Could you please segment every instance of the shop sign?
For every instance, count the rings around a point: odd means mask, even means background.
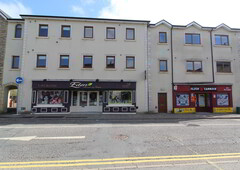
[[[214,107],[213,110],[214,113],[229,113],[233,112],[233,108],[231,107]]]
[[[203,87],[205,88],[201,87],[191,87],[190,90],[193,91],[215,91],[218,89],[215,87]]]
[[[196,109],[194,108],[174,108],[174,113],[192,113],[196,112]]]
[[[224,91],[231,91],[231,88],[230,87],[226,87],[225,86]]]
[[[71,88],[81,88],[88,87],[92,87],[93,83],[89,82],[91,83],[83,82],[85,83],[81,82],[71,82],[70,85]]]

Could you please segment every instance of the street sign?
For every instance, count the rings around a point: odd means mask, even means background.
[[[23,82],[23,78],[21,77],[17,77],[16,79],[16,83],[19,84],[21,84]]]

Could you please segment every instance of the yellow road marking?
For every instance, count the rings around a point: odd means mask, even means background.
[[[90,162],[105,161],[109,161],[126,160],[134,160],[151,159],[168,158],[179,158],[196,157],[202,157],[217,156],[221,156],[236,155],[240,155],[240,153],[224,153],[220,154],[211,154],[193,155],[182,155],[164,156],[159,156],[141,157],[132,157],[120,158],[116,158],[98,159],[89,159],[83,160],[85,159],[79,160],[71,160],[47,161],[40,161],[22,162],[0,162],[0,165],[4,165],[7,164],[11,165],[16,164],[35,164],[52,163],[67,163],[84,162]]]
[[[240,155],[236,155],[238,156],[229,156],[215,157],[211,157],[193,158],[186,158],[170,159],[166,159],[150,160],[146,160],[128,161],[121,161],[107,162],[103,162],[85,163],[67,164],[56,164],[38,165],[24,165],[6,166],[0,166],[0,170],[2,168],[27,168],[44,167],[62,167],[79,166],[97,165],[106,165],[123,164],[141,163],[159,162],[167,162],[182,161],[186,161],[201,160],[218,159],[236,158],[240,158]]]

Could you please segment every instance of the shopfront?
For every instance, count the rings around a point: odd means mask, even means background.
[[[217,112],[221,113],[226,112],[233,112],[232,103],[232,86],[230,85],[174,85],[173,92],[173,99],[174,113],[182,113],[203,112]]]
[[[41,81],[32,81],[32,112],[37,113],[49,113],[72,112],[136,112],[137,107],[136,104],[136,82],[125,82],[122,80],[117,82],[115,81],[98,81],[100,80],[92,81],[78,81],[74,80],[64,81],[58,81],[45,80]]]

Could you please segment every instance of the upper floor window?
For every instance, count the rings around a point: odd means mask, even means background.
[[[48,37],[48,25],[39,25],[39,37]]]
[[[165,32],[159,32],[159,43],[167,43],[167,33]]]
[[[168,71],[167,62],[167,60],[160,60],[160,71]]]
[[[185,44],[201,44],[200,35],[200,34],[186,33],[185,36]]]
[[[227,62],[217,61],[217,72],[230,73],[231,73],[231,62]]]
[[[67,25],[62,25],[61,30],[61,37],[70,37],[71,31],[71,26]]]
[[[21,24],[17,24],[15,28],[15,38],[21,38],[22,36],[22,25]]]
[[[115,39],[115,28],[113,27],[107,27],[106,32],[106,38],[109,39]]]
[[[106,68],[115,68],[115,56],[107,56],[106,59]]]
[[[18,56],[12,56],[12,69],[19,69],[20,59],[20,57]]]
[[[37,55],[37,68],[45,68],[46,66],[46,55]]]
[[[93,27],[91,26],[85,26],[84,29],[84,38],[93,38]]]
[[[135,57],[133,56],[127,56],[126,59],[126,68],[129,69],[134,69],[135,67]]]
[[[60,55],[60,68],[69,68],[69,55]]]
[[[202,62],[200,61],[187,61],[187,71],[190,72],[202,72]]]
[[[126,28],[126,40],[135,40],[135,29],[133,28]]]
[[[83,67],[86,68],[92,68],[92,56],[83,56]]]
[[[215,44],[218,45],[229,45],[229,39],[228,35],[215,35]]]

